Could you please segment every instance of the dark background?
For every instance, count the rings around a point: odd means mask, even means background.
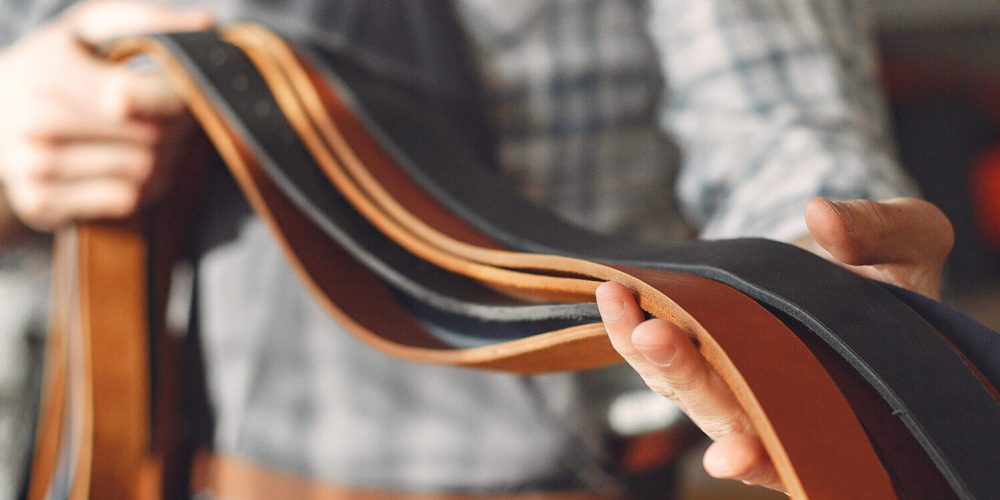
[[[926,198],[941,206],[955,226],[956,246],[947,266],[946,299],[1000,329],[1000,0],[880,0],[879,5],[883,76],[890,104],[900,159],[920,185]]]

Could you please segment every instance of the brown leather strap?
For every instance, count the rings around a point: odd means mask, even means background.
[[[31,500],[52,497],[85,498],[132,498],[155,499],[172,493],[170,479],[182,472],[176,462],[179,423],[176,405],[179,339],[166,331],[165,314],[170,272],[183,243],[183,223],[190,214],[197,189],[186,189],[167,202],[126,220],[83,223],[59,231],[55,237],[53,321],[47,348],[46,371],[29,496]],[[187,153],[188,159],[203,161],[205,150],[194,145]],[[50,489],[59,474],[69,481],[57,491]],[[198,173],[182,166],[183,178],[198,180]],[[155,233],[156,248],[149,247],[149,225]]]
[[[43,419],[39,428],[39,447],[30,489],[30,497],[37,500],[49,495],[74,499],[134,497],[135,483],[147,452],[149,436],[149,384],[147,330],[146,245],[135,219],[114,223],[89,224],[57,234],[56,267],[57,292],[53,343],[50,348],[46,377],[47,388],[41,411]],[[51,490],[54,484],[66,490]],[[64,476],[62,481],[52,480],[58,475]]]
[[[83,497],[79,488],[87,488],[92,498],[109,498],[134,494],[132,481],[138,474],[148,447],[150,431],[148,347],[146,307],[148,289],[145,277],[148,249],[139,229],[137,219],[120,223],[84,226],[79,228],[80,294],[81,322],[87,330],[83,336],[86,374],[84,400],[85,411],[84,446],[81,450],[79,467],[92,467],[76,475],[79,480],[74,486],[74,497]],[[86,471],[93,475],[85,482]],[[116,287],[108,287],[107,283],[116,283]],[[93,458],[84,456],[89,452]]]

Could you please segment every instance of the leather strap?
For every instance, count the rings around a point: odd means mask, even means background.
[[[166,332],[165,312],[171,272],[186,239],[181,232],[190,218],[199,189],[191,188],[170,195],[168,201],[126,220],[93,222],[62,229],[56,234],[52,325],[47,347],[43,393],[28,495],[30,499],[53,498],[144,498],[177,497],[187,489],[176,484],[176,477],[186,477],[186,471],[178,467],[186,451],[179,445],[182,428],[179,408],[172,404],[179,390],[181,339]],[[205,148],[192,144],[182,163],[204,162]],[[198,182],[198,173],[182,166],[177,176]]]
[[[31,498],[72,498],[132,496],[134,479],[140,474],[148,447],[150,428],[147,332],[146,245],[135,219],[119,223],[97,224],[58,232],[55,255],[57,276],[55,305],[62,312],[54,316],[53,335],[48,351],[38,444],[29,494]]]
[[[898,416],[959,497],[982,498],[1000,489],[997,483],[1000,408],[987,381],[990,370],[978,373],[912,308],[926,305],[901,302],[881,287],[794,248],[758,240],[703,242],[642,252],[569,226],[506,195],[499,182],[458,144],[441,139],[451,127],[438,110],[397,89],[387,89],[348,67],[336,75],[318,55],[300,47],[296,56],[279,40],[255,27],[236,27],[225,32],[235,46],[208,32],[123,40],[109,52],[116,59],[144,51],[160,59],[185,92],[192,109],[257,212],[270,224],[300,276],[324,307],[358,337],[388,353],[412,360],[527,372],[591,367],[617,361],[600,324],[591,323],[594,308],[571,302],[592,302],[594,287],[603,280],[616,279],[635,290],[644,309],[689,331],[750,415],[786,485],[797,498],[887,498],[922,490],[912,485],[894,485],[886,471],[908,470],[877,437],[878,449],[865,435]],[[502,327],[496,339],[473,339],[474,347],[458,348],[435,336],[407,306],[412,304],[482,326],[517,313],[516,328]],[[868,382],[854,387],[824,370],[833,360],[811,341],[820,337]],[[412,254],[449,272],[410,269]],[[873,404],[885,405],[880,420],[857,420]],[[553,332],[524,336],[525,326],[547,328],[554,320],[560,327]],[[507,251],[502,247],[562,254],[558,256]],[[876,390],[884,402],[857,394]],[[938,374],[914,382],[913,374]]]

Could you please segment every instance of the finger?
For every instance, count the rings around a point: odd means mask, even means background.
[[[645,320],[645,315],[636,303],[631,291],[620,283],[608,282],[600,285],[596,291],[596,300],[605,328],[614,347],[629,362],[643,362],[643,359],[631,344],[630,337],[633,329]]]
[[[631,336],[632,345],[656,374],[652,377],[644,377],[654,390],[667,388],[679,405],[704,432],[714,439],[734,433],[749,432],[752,427],[748,417],[725,382],[698,351],[686,332],[670,322],[659,319],[653,319],[637,325]]]
[[[139,188],[135,183],[119,179],[100,178],[102,179],[89,179],[58,187],[54,191],[54,196],[61,200],[67,219],[75,219],[120,218],[131,214],[137,209],[139,200]]]
[[[81,114],[102,118],[105,122],[116,123],[131,123],[136,121],[167,120],[186,115],[186,107],[180,92],[162,69],[137,70],[121,66],[112,66],[101,63],[103,67],[96,85],[101,92],[97,99],[76,95],[76,101],[89,108],[81,110]],[[76,89],[78,93],[82,90]]]
[[[160,124],[144,120],[130,119],[125,112],[124,96],[119,90],[124,86],[116,84],[107,85],[111,76],[100,73],[88,73],[80,71],[80,78],[87,81],[88,85],[66,86],[36,99],[33,107],[18,114],[14,127],[14,133],[30,141],[53,143],[94,140],[137,142],[152,144],[159,140],[161,133]]]
[[[53,184],[71,183],[87,179],[102,178],[117,178],[124,181],[140,184],[150,177],[156,160],[153,149],[142,143],[96,141],[80,141],[70,143],[47,150],[39,148],[47,156],[37,160],[29,160],[38,164],[32,172],[36,180]]]
[[[838,261],[851,265],[905,264],[941,263],[947,256],[953,243],[952,227],[942,212],[935,206],[925,201],[912,198],[901,198],[878,202],[868,200],[832,201],[822,198],[815,198],[806,206],[806,222],[817,243],[829,252]]]
[[[672,389],[663,380],[656,367],[652,364],[637,350],[632,341],[632,331],[645,320],[645,314],[638,306],[630,290],[620,284],[612,282],[608,282],[599,286],[596,293],[597,301],[605,328],[609,334],[609,338],[614,348],[639,375],[652,390],[675,401]]]
[[[155,119],[169,119],[187,115],[187,108],[180,92],[163,70],[155,69],[140,71],[134,71],[126,81],[123,92],[124,96],[121,113],[130,118],[150,120]]]
[[[50,230],[76,220],[89,220],[107,218],[119,218],[133,213],[137,206],[139,195],[137,187],[132,183],[117,179],[101,178],[82,180],[77,182],[54,185],[35,186],[31,189],[15,189],[10,191],[11,202],[25,223],[37,229]]]
[[[766,452],[760,439],[753,435],[745,434],[735,434],[717,440],[707,449],[703,458],[703,466],[706,472],[714,478],[739,480],[749,484],[753,484],[779,490],[785,490],[778,474]]]
[[[675,401],[707,435],[716,438],[735,432],[746,432],[750,427],[749,420],[727,385],[696,349],[687,333],[671,323],[658,319],[644,321],[645,316],[626,287],[615,283],[604,283],[598,289],[598,303],[613,346],[643,379],[652,390]]]
[[[203,9],[194,9],[180,10],[157,4],[122,1],[93,1],[81,4],[68,13],[65,17],[69,30],[83,41],[91,45],[98,45],[112,38],[147,32],[180,31],[206,29],[212,25],[213,19],[210,13]]]
[[[91,61],[86,71],[91,75],[90,85],[65,87],[54,97],[60,101],[42,118],[38,118],[40,133],[35,136],[50,139],[115,139],[146,142],[152,142],[158,139],[159,133],[158,127],[165,122],[188,117],[186,105],[179,91],[161,70],[138,70]]]
[[[835,260],[845,264],[859,274],[906,288],[936,299],[940,298],[941,276],[944,263],[953,244],[954,237],[950,223],[940,210],[932,204],[912,198],[900,198],[880,203],[863,200],[832,202],[822,199],[815,199],[806,207],[806,221],[817,244],[827,250]]]

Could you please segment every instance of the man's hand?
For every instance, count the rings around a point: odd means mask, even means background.
[[[92,1],[75,6],[59,18],[0,53],[0,107],[6,116],[0,122],[0,182],[4,186],[11,208],[24,223],[44,231],[74,220],[124,216],[165,191],[172,167],[193,124],[179,96],[162,74],[153,70],[139,71],[106,63],[93,56],[86,46],[118,36],[150,31],[202,29],[212,24],[210,17],[202,11],[175,11],[162,6],[121,1]]]
[[[784,488],[749,419],[721,378],[699,353],[688,336],[669,322],[657,319],[645,320],[630,291],[618,283],[605,283],[598,288],[597,299],[606,329],[615,348],[642,377],[650,388],[672,400],[715,441],[706,452],[703,461],[706,471],[713,477],[735,479],[780,490]],[[862,275],[904,287],[939,299],[942,266],[953,244],[952,228],[944,214],[932,204],[911,198],[889,200],[881,203],[861,200],[837,202],[816,198],[807,205],[805,213],[811,236],[800,244]]]

